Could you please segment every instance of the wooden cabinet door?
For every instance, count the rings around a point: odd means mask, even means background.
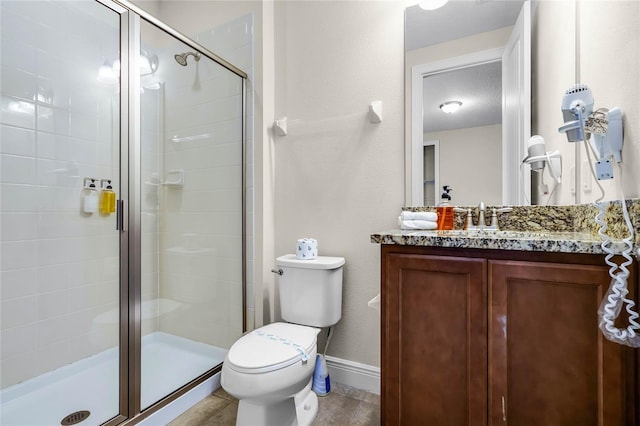
[[[382,385],[382,423],[388,425],[431,425],[435,426],[486,425],[487,359],[487,309],[486,260],[424,255],[390,253],[383,257],[382,268],[383,279],[382,292],[382,356],[381,363]]]
[[[491,425],[528,426],[622,425],[629,424],[629,416],[625,416],[625,391],[626,381],[631,381],[634,368],[629,361],[629,348],[605,340],[598,327],[598,307],[610,283],[607,267],[603,266],[507,261],[489,261],[489,421]]]

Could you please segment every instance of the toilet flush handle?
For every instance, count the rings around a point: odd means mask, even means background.
[[[272,269],[271,272],[275,273],[281,276],[282,274],[283,276],[283,270],[279,268],[279,269],[275,270],[277,269]]]

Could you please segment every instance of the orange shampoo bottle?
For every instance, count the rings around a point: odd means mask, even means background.
[[[443,192],[441,196],[441,201],[437,208],[437,230],[452,230],[454,225],[454,207],[450,205],[451,198],[450,191],[453,189],[446,184],[443,188]]]

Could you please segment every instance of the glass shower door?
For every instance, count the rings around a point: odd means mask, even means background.
[[[241,78],[142,18],[141,23],[140,56],[149,58],[153,71],[141,77],[139,94],[141,124],[140,139],[141,277],[141,406],[143,410],[187,383],[222,363],[227,350],[243,331],[243,84]]]
[[[0,1],[1,33],[0,195],[1,252],[0,256],[1,340],[1,425],[44,425],[61,424],[84,419],[85,423],[99,424],[117,416],[120,412],[119,309],[119,234],[110,196],[108,208],[101,209],[100,201],[110,184],[117,197],[120,191],[119,82],[112,63],[120,57],[120,14],[95,1]]]

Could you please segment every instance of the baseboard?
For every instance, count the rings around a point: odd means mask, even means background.
[[[329,373],[332,382],[336,382],[359,389],[365,390],[372,393],[380,394],[380,368],[369,365],[330,356],[326,356],[326,360]]]

